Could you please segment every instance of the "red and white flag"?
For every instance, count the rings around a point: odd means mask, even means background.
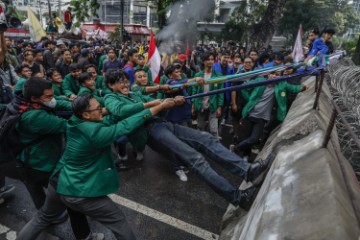
[[[153,32],[151,32],[150,39],[149,50],[148,57],[148,61],[150,64],[150,68],[152,75],[152,79],[154,83],[159,84],[160,82],[160,76],[159,76],[161,64],[161,59],[160,54],[156,46],[156,44]]]
[[[293,61],[296,63],[297,63],[304,60],[304,56],[302,42],[302,25],[300,24],[298,31],[298,32],[294,47],[292,54]]]

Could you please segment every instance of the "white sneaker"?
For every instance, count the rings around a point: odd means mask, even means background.
[[[144,160],[144,152],[137,152],[136,155],[136,159],[137,161],[141,161]]]
[[[179,179],[184,182],[186,182],[188,180],[187,176],[183,170],[178,170],[174,173],[176,173],[177,176],[178,174]]]

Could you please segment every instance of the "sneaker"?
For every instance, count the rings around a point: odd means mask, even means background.
[[[239,203],[239,207],[243,208],[244,210],[249,211],[251,207],[253,202],[256,197],[259,190],[258,188],[253,186],[254,187],[250,187],[244,190],[240,190],[239,199],[240,197]]]
[[[4,197],[5,196],[9,193],[13,191],[15,188],[15,186],[13,185],[6,185],[0,188],[0,198]]]
[[[257,161],[251,165],[248,171],[246,180],[247,182],[251,182],[255,185],[256,185],[258,181],[256,180],[260,179],[260,181],[261,181],[264,174],[268,170],[271,165],[272,161],[274,160],[276,155],[272,154],[270,154],[265,160],[261,160]]]
[[[230,144],[229,148],[230,152],[233,152],[234,154],[235,150],[235,145],[234,144]]]
[[[83,240],[101,240],[105,239],[105,235],[102,233],[90,233],[88,237]]]
[[[144,152],[136,152],[136,160],[139,161],[143,161],[144,159]]]
[[[188,180],[187,176],[183,170],[178,170],[174,173],[176,173],[177,176],[178,174],[179,179],[184,182],[186,182]]]

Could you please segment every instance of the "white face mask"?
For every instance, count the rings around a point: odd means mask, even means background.
[[[50,101],[46,102],[42,102],[42,104],[50,108],[55,108],[57,104],[57,102],[55,98],[52,98]]]

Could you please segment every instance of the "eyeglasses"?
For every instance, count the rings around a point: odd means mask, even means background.
[[[243,62],[246,64],[251,64],[253,62]]]
[[[97,108],[89,110],[84,111],[84,112],[88,112],[101,111],[102,109],[102,105],[99,105]]]

